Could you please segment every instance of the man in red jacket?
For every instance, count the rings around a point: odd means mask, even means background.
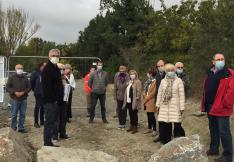
[[[88,74],[87,73],[84,79],[84,83],[86,95],[87,109],[87,114],[88,112],[87,117],[91,116],[90,115],[91,103],[91,89],[88,84],[88,83],[91,73],[95,71],[96,70],[96,66],[95,65],[91,65],[93,66],[90,68],[90,70]]]
[[[203,95],[201,104],[201,108],[202,112],[207,112],[208,116],[210,133],[211,142],[210,143],[210,148],[207,152],[207,156],[212,156],[219,155],[219,150],[220,140],[221,140],[224,152],[220,158],[213,160],[216,162],[232,162],[232,154],[233,150],[232,143],[232,137],[230,129],[230,122],[229,118],[233,112],[234,98],[234,70],[225,67],[225,58],[223,54],[217,53],[213,58],[213,66],[209,69],[207,77],[204,82]]]

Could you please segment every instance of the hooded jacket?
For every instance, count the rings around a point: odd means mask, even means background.
[[[133,82],[132,86],[133,90],[132,108],[134,110],[140,110],[141,108],[142,92],[142,84],[140,80],[138,79],[138,75],[136,71],[134,70],[132,70],[128,73],[131,74],[129,73],[133,73],[137,76],[136,77]],[[127,101],[127,88],[125,88],[124,100],[123,109],[127,108],[126,107]],[[129,82],[128,80],[127,87],[130,84],[131,80]]]

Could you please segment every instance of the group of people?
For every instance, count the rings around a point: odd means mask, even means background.
[[[170,63],[165,64],[165,61],[159,60],[156,65],[150,68],[147,73],[147,80],[143,86],[136,70],[128,70],[126,66],[121,65],[118,72],[114,75],[114,96],[117,106],[116,112],[119,120],[119,129],[124,130],[126,126],[127,111],[129,113],[130,121],[130,126],[126,131],[134,134],[138,132],[138,113],[143,106],[146,112],[148,121],[148,128],[144,133],[146,134],[151,133],[156,137],[154,142],[168,143],[173,138],[185,136],[185,131],[182,126],[182,118],[185,108],[185,102],[190,85],[188,75],[187,75],[182,62],[177,62],[175,65]],[[19,118],[18,131],[23,133],[26,132],[24,125],[25,115],[27,104],[27,97],[32,87],[36,99],[35,114],[35,127],[39,127],[44,124],[44,146],[55,146],[51,139],[64,139],[68,138],[66,131],[66,124],[70,116],[67,113],[71,103],[72,93],[75,87],[74,77],[72,77],[72,68],[69,64],[64,65],[59,63],[60,50],[52,49],[49,53],[49,62],[39,64],[37,72],[31,79],[31,85],[28,79],[23,73],[23,65],[16,65],[16,74],[8,78],[7,89],[12,99],[11,122],[11,128],[17,131],[17,113],[19,110]],[[225,66],[225,58],[223,54],[217,53],[213,58],[211,67],[208,70],[206,79],[204,80],[201,107],[201,111],[207,113],[209,123],[210,137],[210,146],[207,155],[210,156],[219,155],[219,146],[221,141],[223,148],[223,153],[215,162],[231,162],[233,149],[232,146],[232,137],[230,129],[230,117],[233,111],[234,99],[234,70],[230,69]],[[107,123],[105,102],[106,100],[106,88],[108,84],[108,78],[107,73],[103,69],[103,63],[99,61],[94,65],[92,65],[89,72],[85,77],[84,81],[87,104],[87,114],[90,124],[94,122],[95,113],[95,109],[98,99],[100,103],[102,119],[103,123]],[[43,111],[45,115],[45,122],[44,120]],[[39,122],[39,115],[40,117],[40,125]]]
[[[183,63],[179,62],[174,65],[172,64],[165,64],[164,60],[159,60],[154,67],[152,67],[148,70],[147,77],[148,78],[143,87],[141,82],[136,71],[131,69],[128,74],[127,69],[124,65],[119,67],[119,72],[115,75],[114,82],[114,97],[117,103],[117,113],[119,120],[119,129],[124,129],[126,126],[126,121],[127,109],[130,117],[130,128],[126,130],[134,134],[138,132],[138,112],[141,108],[142,104],[147,114],[148,124],[148,129],[143,133],[147,134],[152,132],[153,136],[160,135],[153,142],[160,142],[165,144],[171,140],[172,136],[172,125],[174,125],[174,137],[178,137],[185,136],[185,132],[181,125],[182,119],[182,115],[185,108],[185,97],[187,93],[189,86],[189,80],[188,76],[184,70]],[[158,131],[157,128],[157,122],[158,124]]]

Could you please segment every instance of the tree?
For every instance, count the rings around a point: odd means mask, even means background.
[[[21,9],[17,9],[13,7],[8,8],[5,13],[2,9],[0,5],[0,48],[4,55],[8,57],[12,55],[15,55],[16,50],[28,40],[37,32],[40,27],[40,25],[34,22],[34,20],[29,17],[29,15],[22,10]]]

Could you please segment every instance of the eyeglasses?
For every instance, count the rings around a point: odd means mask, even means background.
[[[183,69],[183,67],[177,67],[177,69]]]

